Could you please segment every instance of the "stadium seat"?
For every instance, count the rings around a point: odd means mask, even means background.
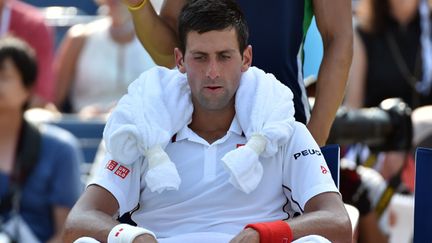
[[[416,150],[415,164],[416,167],[414,205],[414,243],[432,242],[432,235],[430,231],[432,228],[432,193],[431,195],[432,177],[431,175],[432,171],[432,148],[423,148],[421,147]]]
[[[74,1],[68,0],[52,0],[48,1],[44,0],[25,0],[23,1],[37,7],[42,7],[59,6],[74,7],[78,8],[86,14],[91,15],[96,15],[97,9],[98,7],[94,1],[90,0],[72,0]]]
[[[100,17],[96,15],[90,15],[78,8],[73,6],[50,6],[46,7],[39,7],[45,19],[46,23],[50,26],[54,28],[55,32],[55,48],[57,49],[63,38],[65,34],[73,25],[80,24],[85,24],[90,22]]]
[[[101,119],[83,120],[78,118],[74,116],[65,116],[63,119],[56,120],[49,122],[49,123],[60,127],[70,132],[78,138],[84,157],[86,163],[91,163],[93,162],[99,145],[102,139],[103,130],[105,125],[105,121]]]

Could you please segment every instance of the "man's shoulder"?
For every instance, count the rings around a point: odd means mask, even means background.
[[[319,148],[311,134],[307,128],[304,124],[300,122],[295,121],[291,123],[292,130],[292,134],[289,140],[281,149],[282,152],[289,155],[290,156],[294,154],[303,149],[317,149]]]
[[[291,125],[293,132],[293,136],[301,136],[306,134],[310,134],[310,133],[305,124],[302,123],[297,121],[293,121]]]

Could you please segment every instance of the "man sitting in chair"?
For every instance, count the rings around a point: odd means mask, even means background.
[[[244,17],[235,2],[231,0],[194,0],[187,3],[179,17],[179,29],[180,39],[179,48],[174,49],[178,70],[170,71],[186,76],[192,104],[191,119],[181,128],[164,149],[174,163],[181,180],[180,186],[174,190],[158,192],[152,190],[145,176],[152,166],[145,154],[130,163],[114,159],[109,149],[105,160],[108,164],[102,168],[74,207],[68,218],[64,240],[68,243],[80,238],[79,242],[185,242],[269,242],[289,242],[308,237],[320,242],[351,242],[351,228],[349,218],[318,146],[304,125],[294,121],[290,122],[291,133],[285,144],[276,147],[274,155],[267,157],[259,156],[262,167],[262,177],[256,187],[246,192],[235,187],[224,165],[224,154],[244,144],[254,149],[260,146],[247,144],[247,132],[243,125],[237,98],[242,77],[251,69],[252,47],[247,44],[248,32]],[[137,226],[122,224],[115,220],[115,215],[134,210],[131,216]],[[136,118],[142,114],[134,111]]]

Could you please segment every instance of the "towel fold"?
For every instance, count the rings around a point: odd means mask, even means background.
[[[229,172],[230,176],[229,180],[232,185],[238,189],[246,193],[249,193],[255,189],[258,185],[262,177],[263,173],[263,167],[259,160],[259,155],[263,152],[265,148],[267,143],[267,139],[263,136],[258,134],[253,134],[245,146],[240,147],[227,153],[222,159],[224,163],[224,168]]]
[[[246,193],[249,193],[255,189],[259,183],[263,174],[263,170],[258,156],[271,157],[278,151],[278,147],[288,142],[293,130],[291,124],[294,120],[294,112],[293,95],[290,89],[284,85],[271,74],[269,74],[255,67],[250,67],[248,71],[243,74],[241,79],[239,88],[236,94],[236,112],[240,125],[248,141],[245,146],[229,152],[222,159],[225,167],[230,173],[230,181],[235,187],[240,189]]]
[[[141,156],[145,155],[149,162],[149,168],[147,173],[145,179],[151,191],[158,191],[178,189],[181,181],[175,166],[162,149],[166,147],[172,136],[190,121],[193,109],[191,105],[190,90],[188,86],[186,76],[175,70],[171,70],[163,67],[157,67],[149,70],[140,75],[140,77],[129,85],[127,94],[121,98],[108,120],[103,133],[103,137],[108,151],[114,160],[128,165],[134,162]],[[166,158],[158,163],[156,161],[161,158]]]
[[[104,133],[104,138],[107,148],[113,159],[126,164],[134,163],[140,156],[145,156],[149,164],[149,168],[145,177],[146,182],[151,191],[177,190],[181,182],[174,164],[163,150],[171,139],[181,128],[190,123],[193,109],[190,89],[188,85],[186,76],[175,70],[171,70],[161,67],[154,67],[144,73],[128,87],[128,93],[121,99],[108,120]],[[263,174],[263,168],[259,159],[260,155],[267,157],[273,156],[278,150],[279,146],[287,143],[292,133],[291,123],[294,119],[293,95],[289,88],[278,81],[274,76],[252,66],[242,76],[235,100],[236,115],[248,141],[246,145],[229,152],[222,158],[225,169],[230,173],[230,182],[237,188],[246,193],[250,193],[258,186]]]
[[[168,156],[164,151],[161,146],[157,145],[147,150],[144,154],[148,162],[148,171],[146,175],[145,180],[148,186],[152,192],[157,191],[159,194],[165,190],[178,190],[181,180],[178,174],[175,164],[170,160]]]
[[[263,152],[263,156],[268,157],[273,156],[278,150],[279,146],[287,143],[292,133],[292,128],[291,123],[295,120],[294,116],[295,110],[294,111],[293,94],[290,89],[275,78],[274,75],[266,73],[262,70],[255,67],[250,67],[248,71],[243,74],[241,80],[239,88],[236,94],[236,114],[239,119],[240,125],[248,139],[254,134],[262,134],[269,140]]]

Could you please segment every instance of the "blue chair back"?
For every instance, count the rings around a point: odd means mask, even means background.
[[[414,212],[414,243],[432,242],[432,236],[431,232],[432,228],[432,195],[431,191],[432,181],[432,148],[417,148],[415,158],[416,164],[415,189]]]
[[[24,0],[24,2],[28,2],[27,3],[37,7],[61,6],[66,6],[66,7],[70,6],[75,7],[79,9],[87,14],[91,15],[95,15],[97,12],[98,7],[96,3],[94,1],[90,0],[49,0],[51,1],[43,0]]]
[[[321,147],[321,149],[322,153],[327,163],[329,169],[331,173],[333,179],[337,187],[338,188],[339,188],[340,174],[340,146],[336,144],[331,144]]]
[[[49,123],[58,126],[72,133],[78,140],[83,153],[84,157],[86,163],[91,163],[93,162],[100,143],[102,140],[102,136],[105,124],[105,122],[101,120],[89,120],[69,119],[68,118],[55,121]]]

